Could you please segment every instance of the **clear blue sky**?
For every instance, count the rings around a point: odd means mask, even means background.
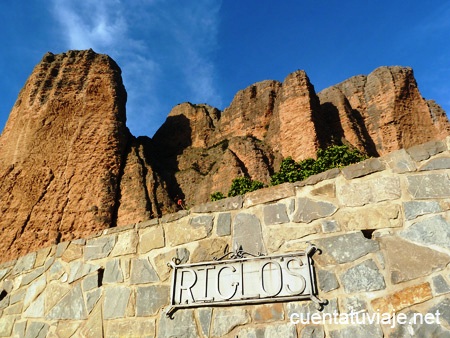
[[[32,1],[18,0],[0,2],[0,20],[2,29],[0,36],[0,130],[2,130],[19,92],[33,68],[47,51],[58,53],[73,49],[93,49],[97,52],[110,55],[120,65],[128,94],[127,113],[129,128],[135,136],[143,135],[152,136],[165,119],[172,107],[181,102],[206,103],[223,109],[229,105],[235,93],[253,83],[267,79],[283,80],[288,74],[298,69],[305,69],[317,91],[359,74],[367,74],[381,65],[412,66],[423,96],[428,99],[434,99],[450,113],[450,1],[377,1],[247,0],[36,0]]]

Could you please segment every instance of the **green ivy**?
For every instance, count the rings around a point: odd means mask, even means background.
[[[338,168],[362,161],[367,158],[367,157],[355,149],[351,149],[347,146],[343,145],[336,145],[323,149],[319,149],[317,152],[317,160],[309,158],[296,163],[291,157],[289,157],[283,160],[280,167],[280,171],[275,173],[271,177],[271,185],[276,185],[287,182],[294,182],[303,180],[311,176],[333,168]]]
[[[263,183],[259,181],[253,180],[247,177],[238,177],[233,180],[232,183],[231,187],[228,193],[228,197],[231,197],[245,194],[245,193],[254,191],[260,189],[264,187]]]
[[[215,192],[210,195],[210,200],[213,201],[217,201],[225,198],[225,195],[223,193],[219,192]]]

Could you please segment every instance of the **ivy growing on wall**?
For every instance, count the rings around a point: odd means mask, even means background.
[[[356,149],[351,149],[345,145],[334,145],[324,149],[317,150],[317,160],[310,158],[297,162],[290,157],[284,158],[280,166],[280,170],[271,176],[271,184],[272,186],[287,182],[295,182],[303,180],[312,175],[318,174],[327,170],[334,168],[338,168],[342,167],[365,160],[367,156],[363,154]],[[242,195],[248,192],[254,191],[264,187],[263,183],[258,181],[254,181],[246,177],[240,177],[233,180],[232,185],[228,193],[228,197]],[[211,200],[215,201],[226,197],[220,192],[211,193]]]

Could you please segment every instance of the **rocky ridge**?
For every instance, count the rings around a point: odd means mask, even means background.
[[[347,143],[372,156],[383,155],[391,151],[442,138],[450,133],[450,125],[444,111],[433,101],[427,101],[421,96],[411,68],[382,66],[367,76],[356,76],[317,94],[304,70],[291,73],[282,83],[275,81],[262,81],[238,92],[228,108],[222,111],[205,104],[185,103],[175,106],[153,138],[132,136],[126,126],[125,106],[126,92],[122,82],[120,69],[112,58],[90,51],[69,51],[58,55],[48,53],[36,67],[20,93],[0,139],[0,229],[2,233],[0,249],[4,261],[44,246],[88,235],[106,228],[138,222],[178,210],[174,199],[181,198],[188,206],[206,202],[213,191],[227,192],[233,178],[244,175],[267,183],[283,157],[291,156],[297,160],[314,156],[318,148],[341,142]]]

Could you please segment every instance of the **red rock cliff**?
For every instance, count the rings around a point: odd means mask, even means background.
[[[175,198],[182,198],[188,206],[208,201],[211,193],[216,191],[227,192],[234,178],[244,175],[267,183],[283,157],[291,156],[298,160],[314,156],[317,149],[338,142],[347,142],[371,155],[377,155],[449,135],[450,125],[444,112],[435,101],[426,101],[420,94],[411,69],[400,67],[382,67],[367,76],[357,76],[324,90],[317,95],[305,71],[297,71],[287,76],[283,83],[265,80],[238,92],[229,107],[222,111],[210,106],[185,103],[175,107],[153,138],[131,136],[125,124],[126,92],[122,84],[120,69],[112,59],[90,51],[70,51],[59,55],[48,53],[36,67],[21,92],[0,138],[0,251],[3,261],[60,241],[86,236],[112,226],[120,226],[144,220],[177,210]]]

